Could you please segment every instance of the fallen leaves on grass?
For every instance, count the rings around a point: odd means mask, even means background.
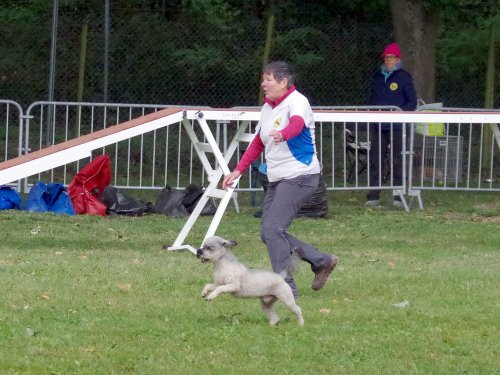
[[[500,222],[500,216],[496,215],[485,215],[475,214],[471,216],[471,215],[463,213],[457,212],[449,212],[444,214],[444,218],[447,220],[464,221],[481,222],[479,223],[485,222],[489,222],[493,223]]]
[[[31,327],[27,327],[25,330],[25,335],[29,337],[35,336],[36,335],[36,331],[32,328]]]
[[[130,283],[119,283],[118,285],[117,283],[117,287],[120,291],[124,292],[128,292],[132,287]]]
[[[472,221],[477,222],[488,222],[495,223],[500,222],[500,216],[478,216],[472,218]]]
[[[406,300],[403,301],[398,303],[396,303],[392,305],[393,307],[402,309],[407,308],[410,306],[410,302]]]
[[[113,234],[116,238],[117,239],[121,241],[125,241],[129,239],[128,238],[124,233],[113,228],[108,228],[108,231],[112,232]]]

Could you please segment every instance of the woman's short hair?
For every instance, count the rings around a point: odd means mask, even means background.
[[[287,62],[281,61],[276,61],[270,63],[265,66],[263,72],[267,74],[272,74],[278,83],[285,78],[288,80],[287,89],[294,85],[295,77],[295,73],[292,67]]]

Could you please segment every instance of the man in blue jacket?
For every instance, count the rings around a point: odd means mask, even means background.
[[[379,106],[396,106],[405,111],[415,110],[417,103],[417,98],[412,76],[406,71],[402,69],[401,53],[398,44],[392,43],[385,47],[382,57],[384,61],[381,67],[373,76],[371,90],[370,105]],[[369,153],[370,169],[370,187],[380,186],[385,182],[381,172],[383,169],[385,156],[389,154],[389,161],[392,161],[392,171],[388,173],[389,183],[393,186],[402,186],[402,123],[371,123],[369,131],[370,135],[370,149]],[[380,189],[373,189],[368,192],[365,205],[371,207],[380,207]],[[399,196],[395,196],[392,205],[399,208],[404,206]],[[391,149],[388,154],[390,144]]]

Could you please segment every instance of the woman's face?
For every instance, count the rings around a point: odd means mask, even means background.
[[[394,67],[398,63],[400,59],[397,56],[393,55],[385,55],[384,58],[384,63],[386,66],[386,67],[390,69]]]
[[[288,79],[284,78],[279,82],[277,82],[273,74],[269,73],[263,73],[261,86],[263,90],[265,96],[268,100],[273,101],[277,100],[281,97],[286,93],[288,89],[287,90]]]

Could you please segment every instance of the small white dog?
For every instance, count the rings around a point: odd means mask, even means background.
[[[303,325],[304,321],[300,307],[296,303],[291,288],[284,280],[281,275],[270,271],[249,269],[237,260],[230,249],[238,243],[232,240],[226,240],[217,236],[213,236],[206,239],[202,247],[197,250],[197,256],[202,262],[209,261],[214,264],[213,284],[206,284],[201,294],[206,300],[210,301],[216,298],[220,293],[230,293],[237,297],[259,297],[261,302],[262,309],[269,319],[270,325],[276,325],[279,321],[279,317],[273,308],[273,304],[279,299],[296,315],[299,325]]]

